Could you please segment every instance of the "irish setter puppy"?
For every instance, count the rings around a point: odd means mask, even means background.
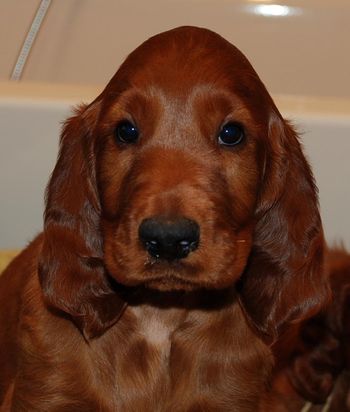
[[[294,130],[282,117],[255,71],[240,51],[217,34],[201,28],[182,27],[154,36],[131,53],[102,93],[90,104],[79,107],[63,128],[58,159],[47,189],[44,231],[10,265],[1,278],[0,313],[0,410],[22,412],[127,411],[134,412],[258,411],[269,388],[274,360],[271,345],[290,322],[304,319],[319,311],[330,294],[324,262],[324,242],[314,180]]]

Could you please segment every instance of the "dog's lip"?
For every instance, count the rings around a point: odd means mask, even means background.
[[[187,278],[173,274],[165,274],[167,275],[162,275],[154,276],[145,279],[144,284],[147,286],[152,286],[152,283],[153,284],[170,285],[168,286],[174,285],[174,287],[178,286],[195,287],[200,287],[200,284],[192,279],[191,280]]]
[[[144,266],[144,270],[148,273],[150,277],[154,278],[173,277],[185,280],[185,281],[191,277],[191,271],[193,274],[193,270],[197,268],[198,264],[194,261],[188,258],[171,260],[156,259],[152,259],[152,258],[145,262]],[[184,275],[184,273],[188,273],[188,275]]]

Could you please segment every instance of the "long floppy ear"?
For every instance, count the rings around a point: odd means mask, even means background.
[[[265,166],[259,202],[256,214],[256,226],[252,251],[246,269],[239,285],[241,304],[247,315],[268,340],[274,340],[288,322],[302,319],[316,313],[329,298],[329,287],[323,261],[324,247],[323,231],[319,213],[317,191],[310,168],[303,154],[296,134],[292,127],[277,114],[271,114],[268,141],[265,153]]]
[[[96,187],[93,141],[91,132],[96,121],[97,102],[90,107],[82,106],[78,108],[75,115],[66,122],[60,141],[60,150],[57,162],[47,188],[44,222],[44,240],[39,265],[39,275],[45,300],[49,306],[69,314],[87,339],[103,334],[104,330],[117,321],[126,305],[115,292],[104,270],[102,246],[100,231],[100,205]]]

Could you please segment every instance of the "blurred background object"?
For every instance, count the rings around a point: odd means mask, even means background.
[[[181,25],[198,25],[214,30],[239,47],[249,58],[271,93],[324,96],[350,97],[350,24],[350,5],[348,0],[294,0],[273,2],[268,0],[117,0],[53,0],[40,30],[23,74],[23,80],[53,83],[94,84],[105,84],[114,73],[116,68],[131,51],[147,38],[159,32]],[[14,62],[41,0],[1,0],[0,27],[0,79],[5,80],[9,79]]]

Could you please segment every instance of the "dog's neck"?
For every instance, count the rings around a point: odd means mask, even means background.
[[[230,289],[217,291],[210,290],[163,292],[142,288],[130,291],[123,296],[129,304],[120,320],[101,339],[96,341],[98,348],[95,352],[100,352],[102,347],[122,345],[122,351],[112,351],[115,359],[109,361],[114,371],[118,371],[116,378],[118,391],[115,395],[118,402],[126,410],[131,409],[130,392],[153,405],[143,410],[155,410],[154,404],[162,403],[158,410],[175,410],[173,405],[181,405],[180,410],[190,410],[189,406],[202,399],[204,385],[213,403],[211,410],[232,410],[232,404],[238,405],[236,410],[254,410],[251,405],[257,406],[258,400],[257,395],[264,391],[272,365],[272,359],[270,351],[242,319],[243,314],[234,287]],[[247,341],[254,343],[247,346]]]
[[[189,291],[161,291],[142,287],[138,288],[130,289],[124,293],[124,297],[130,307],[147,306],[165,310],[166,309],[198,310],[209,311],[217,311],[232,305],[237,299],[236,293],[234,287],[220,290],[212,290],[200,289]]]
[[[211,322],[207,321],[214,318],[234,318],[240,310],[237,300],[237,295],[234,288],[218,290],[168,291],[166,292],[144,288],[143,287],[134,290],[126,296],[128,304],[125,316],[130,319],[132,324],[134,324],[138,334],[144,337],[149,344],[158,348],[165,356],[169,356],[171,342],[177,337],[182,334],[183,330],[188,328],[192,325],[203,325],[203,332]]]

